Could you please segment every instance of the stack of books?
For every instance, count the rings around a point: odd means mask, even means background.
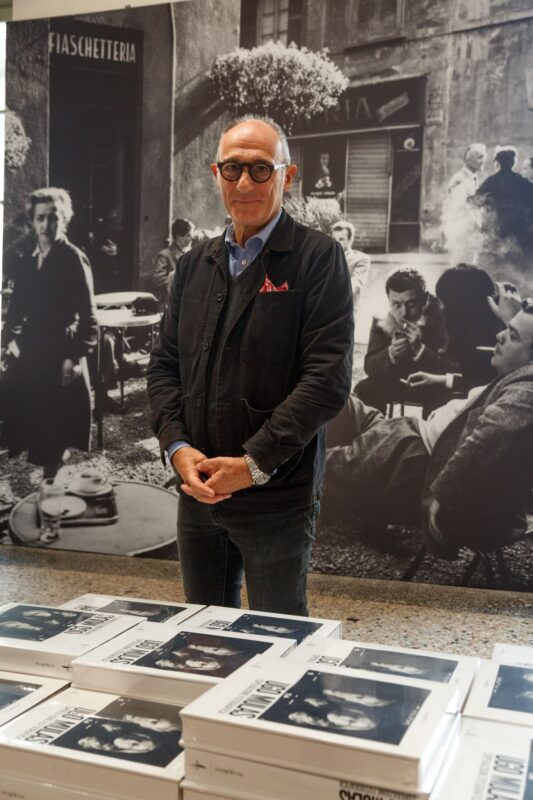
[[[24,713],[0,729],[0,797],[34,800],[168,800],[179,800],[179,784],[183,776],[183,755],[180,743],[180,723],[179,708],[175,705],[142,701],[123,696],[84,691],[70,688]]]
[[[140,618],[101,612],[80,612],[48,606],[14,603],[0,606],[0,663],[3,668],[23,673],[70,680],[70,665],[73,660],[138,624]]]
[[[340,639],[342,635],[342,623],[338,620],[334,620],[295,616],[237,609],[217,606],[209,606],[195,614],[190,623],[197,627],[212,631],[221,630],[237,633],[292,639],[299,644],[304,641],[327,638]]]
[[[109,612],[115,614],[131,615],[144,618],[143,620],[157,623],[171,622],[179,625],[206,607],[201,605],[182,603],[178,604],[161,601],[148,600],[137,598],[96,594],[84,594],[61,605],[60,608],[82,611],[92,611]]]
[[[203,800],[207,797],[303,800],[337,798],[380,797],[408,796],[427,799],[457,732],[459,716],[449,711],[457,704],[458,688],[432,682],[323,665],[293,660],[258,657],[221,684],[183,709],[182,718],[185,763],[184,800]]]
[[[320,664],[376,672],[384,676],[409,677],[449,686],[455,689],[449,711],[453,713],[462,711],[473,681],[480,665],[480,659],[475,657],[459,656],[441,652],[388,646],[364,642],[343,640],[313,641],[308,640],[288,654],[291,659],[305,662],[309,664]]]
[[[225,679],[241,666],[259,654],[277,657],[285,655],[295,644],[294,640],[234,633],[223,631],[208,631],[182,624],[142,622],[130,630],[72,662],[71,680],[74,687],[100,691],[107,691],[147,700],[159,701],[185,705]]]
[[[449,769],[442,772],[430,800],[533,800],[533,729],[530,729],[464,717],[461,722],[460,733]]]

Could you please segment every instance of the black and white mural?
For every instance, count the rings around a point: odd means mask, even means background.
[[[352,279],[356,325],[352,402],[328,428],[329,460],[313,569],[337,574],[399,579],[420,553],[414,580],[459,584],[474,552],[505,548],[495,568],[503,588],[526,590],[532,586],[533,554],[526,534],[532,502],[533,409],[531,405],[533,317],[519,305],[533,292],[533,14],[526,0],[313,1],[303,0],[188,0],[140,8],[7,24],[5,213],[2,303],[2,434],[0,456],[0,516],[6,541],[106,551],[103,525],[110,543],[121,518],[121,491],[142,505],[119,551],[174,557],[174,495],[166,506],[168,535],[151,542],[144,511],[171,478],[149,429],[144,374],[176,259],[198,241],[222,231],[227,221],[210,173],[220,132],[235,110],[279,112],[299,174],[286,205],[293,215],[340,240]],[[59,538],[39,539],[38,492],[43,475],[56,475],[67,492]],[[292,42],[309,68],[320,69],[313,58],[327,48],[319,90],[298,107],[297,76],[281,81],[283,57]],[[256,93],[244,96],[245,78],[266,58],[279,67],[256,81]],[[437,556],[421,554],[425,534],[452,531]],[[53,269],[43,270],[39,242],[60,241],[53,249]],[[470,576],[471,585],[486,586],[490,579],[482,561]],[[217,59],[232,54],[232,70],[212,78]],[[325,95],[333,82],[342,81],[340,97],[328,105]],[[112,489],[118,502],[103,501]],[[59,194],[36,192],[54,186]]]

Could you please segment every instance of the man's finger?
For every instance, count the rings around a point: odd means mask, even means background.
[[[182,484],[181,487],[184,493],[200,502],[204,504],[215,504],[230,498],[231,494],[227,493],[221,494],[215,494],[214,492],[212,497],[201,494],[186,484]]]
[[[191,488],[196,492],[208,497],[214,496],[215,492],[203,481],[200,478],[195,471],[188,471],[184,478],[184,485],[185,485]]]

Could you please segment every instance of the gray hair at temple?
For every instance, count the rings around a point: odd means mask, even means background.
[[[231,121],[222,131],[217,149],[216,160],[219,161],[221,154],[221,147],[220,143],[224,135],[239,124],[250,121],[259,121],[265,123],[277,133],[281,146],[283,162],[287,165],[291,163],[288,143],[286,135],[281,126],[271,118],[265,115],[246,114],[238,117]]]
[[[62,217],[66,228],[74,214],[71,198],[69,192],[65,189],[54,187],[44,187],[32,192],[29,196],[26,205],[26,211],[30,220],[33,221],[35,206],[41,203],[54,203],[58,212]]]

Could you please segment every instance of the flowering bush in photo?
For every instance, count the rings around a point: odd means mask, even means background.
[[[5,119],[5,165],[9,170],[14,171],[22,166],[25,162],[29,148],[31,144],[31,140],[26,134],[22,122],[17,114],[6,108]]]
[[[334,63],[328,58],[327,51],[313,52],[304,47],[299,48],[293,43],[287,46],[279,42],[270,41],[263,45],[250,49],[239,48],[216,59],[210,74],[218,94],[225,102],[234,116],[250,113],[263,114],[271,117],[285,128],[290,134],[294,124],[298,119],[309,119],[337,105],[338,98],[348,85],[348,80]]]

